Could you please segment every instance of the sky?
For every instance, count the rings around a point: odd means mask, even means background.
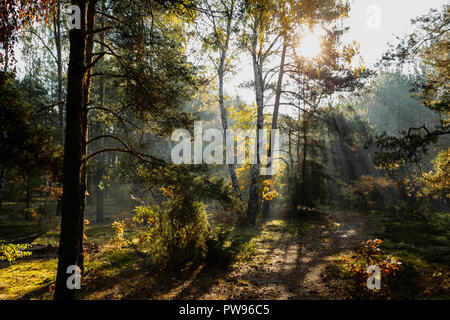
[[[360,53],[365,62],[366,67],[372,66],[382,55],[388,48],[388,43],[396,44],[396,36],[401,36],[411,29],[410,20],[421,15],[425,14],[432,8],[439,8],[450,1],[446,0],[353,0],[346,24],[351,28],[342,40],[347,43],[356,40],[360,45]],[[239,88],[239,84],[246,81],[252,80],[253,74],[250,57],[244,57],[238,66],[240,70],[227,85],[226,90],[229,95],[238,94],[248,103],[254,102],[254,93],[250,90],[245,90]]]
[[[449,2],[444,0],[354,0],[352,6],[348,21],[351,30],[345,37],[358,41],[361,47],[361,54],[364,58],[368,66],[375,63],[387,49],[387,42],[395,42],[396,36],[402,36],[410,29],[410,20],[426,13],[432,8],[438,8]],[[379,19],[375,18],[379,13]]]

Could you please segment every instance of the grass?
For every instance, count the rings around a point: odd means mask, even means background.
[[[381,227],[379,232],[374,235],[383,240],[383,247],[387,252],[415,260],[415,262],[423,266],[435,264],[450,264],[450,213],[435,213],[430,220],[416,219],[412,218],[408,219],[397,217],[390,214],[382,213],[378,213],[371,216],[372,221]]]
[[[434,213],[431,218],[427,220],[414,218],[406,219],[383,213],[378,213],[371,218],[383,228],[375,235],[383,240],[383,249],[387,254],[398,257],[403,263],[403,267],[392,284],[393,298],[401,298],[446,299],[450,298],[449,268],[450,262],[450,213]]]
[[[24,237],[33,233],[36,232],[37,226],[36,221],[28,221],[23,219],[22,217],[18,219],[12,219],[7,216],[0,216],[0,242],[8,242],[19,238]]]
[[[57,259],[54,253],[53,255],[44,257],[34,255],[17,261],[11,265],[6,262],[0,262],[0,300],[11,299],[52,299],[52,287],[56,277]],[[85,231],[87,248],[98,246],[102,252],[85,258],[86,270],[91,271],[98,270],[98,276],[107,278],[115,276],[131,266],[129,261],[135,257],[130,258],[132,253],[125,251],[113,250],[109,244],[114,234],[111,224],[114,219],[123,217],[125,212],[130,211],[131,201],[118,201],[114,199],[105,199],[105,224],[99,224],[91,223],[85,227]],[[0,214],[0,243],[7,242],[38,232],[38,224],[37,220],[26,220],[23,213],[24,203],[18,202],[3,202]],[[59,243],[59,230],[52,230],[34,241],[32,245],[40,245],[57,247]],[[90,220],[95,221],[95,204],[87,206],[86,212]],[[56,203],[34,200],[32,205],[45,204],[49,207],[49,213],[53,213],[53,205],[56,209]],[[132,236],[132,232],[125,232],[125,236]],[[60,218],[55,217],[56,221]]]
[[[392,256],[398,258],[402,263],[401,269],[389,284],[390,289],[389,298],[394,299],[450,299],[450,280],[449,276],[450,254],[450,213],[435,213],[430,220],[414,218],[408,218],[396,216],[389,213],[378,212],[370,214],[369,219],[371,225],[376,225],[378,230],[373,236],[382,240],[381,248],[383,256]],[[344,273],[339,262],[344,254],[348,256],[354,252],[345,252],[334,257],[334,261],[327,267],[327,274],[331,276],[331,286],[340,289],[345,288],[345,282],[349,275]]]
[[[40,259],[28,258],[11,265],[4,263],[0,264],[0,300],[13,299],[31,299],[35,298],[42,299],[52,299],[52,293],[50,287],[55,280],[57,263],[57,258],[48,258]]]
[[[221,246],[214,251],[214,255],[211,259],[220,261],[225,260],[229,262],[239,263],[251,260],[260,250],[270,249],[273,244],[287,239],[292,237],[296,237],[306,232],[311,228],[311,224],[304,223],[296,220],[289,221],[283,220],[272,220],[255,227],[251,226],[230,226],[225,224],[221,224],[216,227],[216,232],[225,234],[225,237],[219,245]]]
[[[403,268],[392,283],[392,299],[436,299],[441,298],[448,299],[449,269],[450,218],[448,213],[436,213],[430,221],[397,217],[386,213],[376,213],[369,216],[371,223],[378,226],[377,233],[373,236],[383,240],[382,246],[383,254],[395,256],[403,262]],[[90,252],[85,261],[86,272],[81,297],[85,299],[102,299],[111,292],[121,292],[138,285],[142,278],[150,276],[143,259],[133,249],[114,246],[110,242],[114,235],[111,218],[106,224],[89,223],[85,229],[87,249],[98,248],[96,252]],[[209,255],[206,261],[207,265],[221,263],[226,265],[246,263],[260,253],[269,250],[286,240],[301,237],[321,227],[321,221],[307,220],[272,220],[254,227],[219,224],[215,226],[215,236],[208,245]],[[33,256],[21,260],[12,265],[0,262],[0,299],[51,299],[57,264],[56,255],[43,257]],[[36,222],[22,219],[11,219],[6,216],[0,216],[0,240],[6,241],[33,233],[36,227]],[[337,262],[344,253],[335,256],[334,262],[327,267],[327,275],[334,284],[341,285],[345,284],[345,277]],[[57,246],[59,239],[59,231],[53,231],[36,240],[34,244]],[[134,232],[126,230],[125,238],[129,239],[134,237]],[[120,215],[123,208],[114,208],[115,212]],[[107,207],[114,207],[113,202],[109,202]],[[323,237],[322,241],[330,240]],[[345,252],[348,256],[352,252]]]

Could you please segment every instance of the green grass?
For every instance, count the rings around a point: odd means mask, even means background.
[[[390,253],[407,257],[423,265],[437,263],[450,264],[450,213],[435,213],[430,220],[416,219],[412,218],[408,219],[394,216],[390,214],[382,213],[377,213],[370,216],[372,221],[381,227],[379,232],[374,235],[383,240],[383,248]]]
[[[42,299],[51,299],[52,297],[50,286],[55,280],[56,274],[57,258],[41,259],[27,258],[11,265],[4,263],[0,263],[0,300],[11,299],[31,299],[35,298]]]
[[[0,217],[0,242],[6,242],[21,238],[36,232],[37,228],[37,224],[36,221],[29,221],[25,220],[21,217],[18,219],[11,219],[7,217]]]
[[[113,199],[106,199],[105,204],[105,216],[106,220],[104,224],[94,224],[95,206],[87,206],[87,212],[91,221],[85,228],[86,241],[87,247],[95,245],[100,247],[100,252],[87,257],[85,261],[86,270],[100,278],[110,279],[133,267],[137,259],[131,250],[116,250],[109,244],[114,235],[114,231],[111,225],[114,219],[122,219],[125,212],[130,211],[131,201],[123,201],[119,203]],[[31,256],[17,261],[11,265],[6,262],[0,262],[0,300],[9,299],[52,299],[52,286],[56,278],[57,258],[53,255],[48,257],[36,256]],[[38,232],[38,222],[34,220],[24,220],[23,203],[12,202],[8,203],[3,202],[0,217],[0,242],[8,242]],[[32,245],[41,245],[57,247],[59,243],[59,230],[52,230],[34,241]],[[125,236],[132,237],[134,233],[126,229]],[[32,204],[37,205],[37,201]],[[60,218],[55,217],[56,221]]]
[[[213,260],[219,261],[224,260],[228,262],[240,263],[251,260],[261,250],[270,249],[279,242],[293,237],[297,237],[310,231],[318,225],[313,223],[294,220],[290,221],[282,220],[272,220],[260,225],[254,226],[231,226],[224,224],[217,225],[216,231],[226,235],[222,243],[217,244],[221,248],[215,248]]]
[[[373,236],[382,240],[381,248],[383,256],[392,256],[398,258],[402,263],[402,267],[390,283],[389,297],[393,299],[449,299],[450,247],[450,213],[436,213],[428,220],[395,216],[389,213],[377,212],[369,215],[370,224],[376,226],[378,231]],[[331,287],[343,289],[346,285],[346,279],[349,275],[344,273],[339,262],[344,254],[348,256],[354,252],[346,252],[337,255],[334,261],[327,266],[327,273],[330,278]]]

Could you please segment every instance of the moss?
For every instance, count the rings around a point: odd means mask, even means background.
[[[24,299],[22,298],[32,299],[36,298],[41,299],[49,299],[52,297],[51,286],[54,282],[56,277],[57,259],[53,258],[51,259],[38,259],[24,260],[10,266],[6,265],[0,266],[0,300],[7,299]]]

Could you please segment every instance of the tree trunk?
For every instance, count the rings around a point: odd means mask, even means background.
[[[64,112],[63,89],[62,61],[62,55],[61,32],[61,21],[60,17],[61,9],[61,2],[58,0],[56,14],[54,20],[54,34],[56,47],[57,67],[57,75],[58,85],[57,92],[58,114],[58,121],[60,138],[60,142],[63,146],[64,142]]]
[[[285,56],[286,56],[287,44],[286,40],[284,40],[282,50],[279,75],[277,83],[275,99],[274,110],[272,120],[272,125],[271,129],[274,130],[278,129],[277,121],[278,121],[279,110],[281,95],[284,72]],[[272,175],[272,171],[273,161],[272,157],[273,149],[272,151],[273,137],[271,133],[269,143],[268,157],[269,161],[268,164],[270,167],[268,171],[270,177]],[[268,220],[270,217],[270,209],[271,201],[265,200],[263,203],[263,207],[262,216],[264,220]]]
[[[26,196],[26,209],[28,209],[30,208],[31,198],[32,187],[31,186],[31,173],[28,173],[27,175],[27,179]],[[28,211],[27,210],[26,217],[28,219],[30,219],[31,218]]]
[[[62,55],[61,32],[61,3],[59,0],[57,3],[57,8],[53,23],[54,27],[54,34],[56,47],[57,67],[57,78],[58,84],[57,93],[58,113],[59,139],[61,145],[64,145],[64,112],[63,89],[62,61]],[[61,216],[62,203],[61,199],[57,199],[57,205],[56,216]]]
[[[103,152],[99,160],[99,165],[96,172],[95,186],[96,192],[96,223],[104,223],[104,195],[103,188],[100,188],[101,181],[104,174],[105,159],[105,155]],[[104,108],[104,97],[105,93],[104,84],[104,76],[100,76],[99,83],[99,103],[100,107]],[[100,38],[100,52],[104,52],[104,33],[101,33]],[[104,149],[104,138],[102,138],[100,142],[100,149]],[[101,21],[101,28],[105,27],[104,26],[104,20],[102,16]],[[100,61],[102,68],[104,63],[104,57],[102,57]],[[105,11],[105,3],[103,0],[102,5],[102,10]],[[103,135],[103,130],[100,124],[100,135]]]
[[[86,0],[73,0],[72,5],[78,5],[81,10],[81,29],[73,29],[69,31],[70,50],[68,72],[66,112],[66,125],[64,155],[62,208],[60,242],[58,254],[58,264],[54,298],[58,300],[69,299],[74,299],[75,295],[74,290],[69,290],[66,283],[69,276],[67,272],[68,267],[72,265],[79,265],[82,254],[82,244],[84,221],[84,206],[85,194],[83,186],[83,178],[81,174],[83,150],[82,131],[83,96],[83,80],[85,73],[85,52],[86,44],[85,40],[86,34],[85,28]]]
[[[5,53],[4,56],[4,61],[3,72],[6,73],[7,73],[8,69],[9,59],[9,45],[7,41],[6,41],[4,42],[3,43],[3,48]]]
[[[226,51],[227,50],[223,49],[221,56],[218,73],[219,79],[219,105],[221,113],[221,118],[224,135],[225,137],[228,129],[227,113],[225,108],[224,99],[224,67],[226,56]],[[230,176],[233,188],[237,196],[242,200],[242,194],[239,185],[234,167],[234,164],[228,164],[228,169]]]
[[[100,164],[99,162],[99,167],[96,171],[95,178],[96,202],[96,223],[103,223],[104,221],[104,193],[102,188],[100,188],[100,184],[103,176],[103,169],[104,165],[102,160]]]
[[[260,201],[261,195],[259,183],[260,177],[260,155],[261,151],[259,131],[263,129],[264,118],[263,115],[263,92],[262,69],[262,58],[257,51],[259,20],[257,19],[253,25],[252,48],[252,55],[255,86],[255,95],[257,107],[256,139],[256,163],[251,166],[251,181],[249,193],[249,198],[247,210],[247,214],[248,222],[253,225],[256,223],[256,217],[259,212],[261,203]]]
[[[82,157],[86,158],[88,154],[88,147],[87,143],[89,135],[88,131],[89,127],[88,109],[90,101],[90,93],[92,68],[90,66],[92,62],[93,58],[94,34],[88,32],[93,31],[95,26],[95,12],[97,0],[92,0],[87,2],[88,3],[86,15],[86,32],[88,35],[86,36],[84,62],[85,68],[87,67],[83,89],[83,100],[81,117],[82,151]],[[87,161],[83,161],[81,168],[81,185],[83,196],[82,206],[83,220],[84,222],[84,216],[86,204],[87,184],[87,178],[88,172]],[[78,266],[84,271],[84,256],[82,251],[79,258]],[[81,235],[80,242],[83,243],[83,235]],[[83,250],[83,247],[80,248]]]
[[[306,178],[306,165],[307,147],[307,135],[306,118],[305,121],[303,125],[303,150],[302,169],[302,182],[304,185]]]

